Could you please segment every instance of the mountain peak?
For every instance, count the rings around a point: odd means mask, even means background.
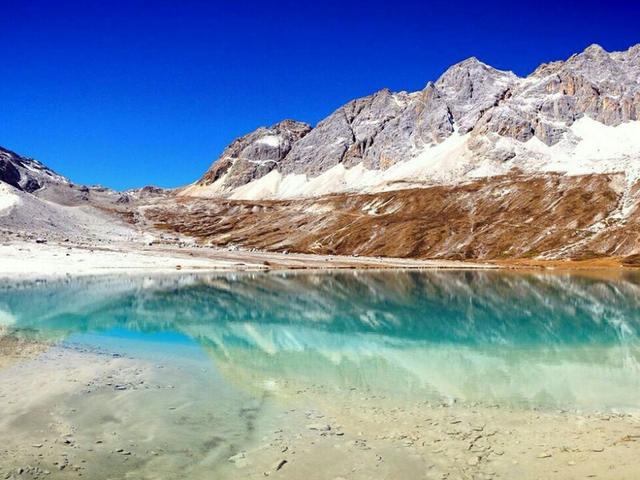
[[[454,64],[454,66],[459,65],[486,65],[485,63],[481,61],[475,56],[471,56],[461,61],[456,64]]]
[[[511,72],[501,71],[482,62],[475,57],[471,57],[450,67],[435,83],[435,87],[445,100],[454,120],[458,124],[461,134],[470,131],[478,120],[484,111],[494,105],[504,95],[507,90],[517,82],[518,77]]]
[[[309,124],[291,119],[285,119],[269,127],[260,127],[252,132],[237,139],[227,147],[199,182],[202,185],[209,185],[226,176],[224,183],[225,188],[231,188],[243,185],[254,179],[262,177],[278,166],[294,144],[313,129]]]
[[[288,130],[293,131],[304,130],[308,130],[312,128],[308,123],[292,119],[284,119],[272,125],[269,129],[280,130]]]
[[[305,175],[311,180],[339,165],[347,169],[354,167],[383,172],[393,166],[429,153],[431,146],[442,143],[455,133],[461,135],[472,133],[467,156],[475,161],[503,161],[514,158],[517,149],[525,151],[526,147],[518,144],[534,137],[550,147],[563,140],[574,122],[586,116],[607,126],[615,126],[631,120],[638,120],[640,87],[637,81],[640,67],[640,45],[623,52],[607,52],[600,45],[594,44],[566,60],[543,64],[525,79],[509,71],[499,70],[472,56],[453,65],[444,72],[436,82],[430,82],[420,92],[406,93],[382,89],[368,96],[353,100],[337,109],[313,128],[302,122],[286,120],[267,128],[263,127],[233,142],[212,167],[200,184],[206,186],[216,182],[221,189],[211,188],[206,191],[228,193],[277,169],[282,178],[274,175],[255,188],[269,187],[267,195],[279,196],[280,180],[289,175]],[[333,178],[330,190],[340,190],[345,181]],[[488,165],[489,171],[497,171],[496,165]],[[301,186],[301,177],[291,178]]]
[[[603,47],[598,44],[594,43],[587,47],[582,53],[588,55],[592,56],[596,56],[607,55],[608,53]]]
[[[435,83],[436,87],[442,90],[447,88],[448,85],[453,84],[457,88],[462,78],[467,78],[474,82],[482,81],[483,82],[490,82],[502,80],[514,80],[518,77],[512,72],[508,71],[499,70],[481,61],[474,56],[457,63],[448,68]]]
[[[498,71],[498,70],[480,60],[476,56],[472,56],[450,66],[445,73],[454,70],[469,70],[478,69],[493,70]]]

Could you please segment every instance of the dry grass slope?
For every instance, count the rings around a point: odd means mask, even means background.
[[[551,174],[535,177],[513,174],[508,176],[489,178],[455,186],[438,186],[370,194],[340,194],[308,199],[273,201],[235,201],[224,199],[208,199],[178,198],[170,208],[165,205],[147,209],[146,217],[160,228],[194,236],[205,242],[218,246],[238,245],[249,248],[306,253],[423,258],[501,260],[527,259],[546,260],[568,259],[585,261],[613,257],[629,265],[637,264],[636,255],[640,250],[638,215],[635,209],[626,217],[619,217],[622,196],[618,189],[620,175],[567,176]]]

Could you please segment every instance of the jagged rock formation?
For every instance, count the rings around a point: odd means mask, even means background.
[[[282,129],[279,124],[269,129],[259,129],[231,144],[198,184],[199,188],[188,189],[186,194],[196,196],[227,195],[233,198],[275,198],[308,196],[343,191],[371,191],[389,189],[389,183],[407,179],[400,171],[403,164],[420,159],[421,169],[412,168],[409,177],[433,184],[451,183],[476,177],[507,173],[511,170],[545,171],[554,156],[550,149],[559,144],[570,155],[582,139],[571,126],[584,117],[609,127],[639,120],[640,111],[640,44],[622,52],[609,53],[593,44],[583,52],[565,60],[542,65],[526,78],[492,68],[473,57],[451,67],[434,83],[430,83],[421,91],[412,93],[383,91],[345,104],[311,130],[305,126],[286,138],[285,147],[273,151],[255,146],[259,139]],[[436,146],[455,136],[465,137],[445,165],[435,166]],[[368,182],[351,182],[342,175],[335,181],[337,167],[347,170],[358,167],[370,176]],[[259,181],[270,173],[269,188],[237,190],[241,186]],[[317,191],[308,183],[325,173],[328,177],[321,184],[333,183],[330,188]],[[603,165],[605,173],[625,170],[625,165]],[[565,171],[571,168],[566,163],[549,168],[555,171]],[[294,175],[304,175],[304,181],[294,180]],[[533,138],[540,140],[532,146],[527,142]],[[287,183],[287,189],[280,188],[281,183]],[[395,166],[391,174],[384,173]],[[299,188],[290,188],[294,182]]]
[[[614,258],[629,266],[639,264],[640,253],[640,44],[624,52],[609,53],[594,45],[567,60],[543,65],[526,78],[494,69],[473,58],[452,66],[435,82],[416,93],[381,91],[343,106],[293,144],[288,154],[266,176],[246,178],[247,184],[230,188],[222,179],[187,194],[209,198],[178,204],[176,209],[151,209],[148,213],[160,227],[194,236],[214,245],[240,245],[250,248],[300,252],[459,259],[573,259]]]
[[[493,132],[525,141],[535,135],[547,145],[555,145],[575,121],[585,115],[606,125],[615,126],[630,120],[638,120],[640,101],[640,45],[636,45],[625,52],[608,53],[598,45],[592,45],[579,55],[574,55],[565,62],[555,62],[542,65],[528,77],[518,82],[508,93],[508,98],[482,118],[477,133]]]
[[[253,179],[262,177],[278,166],[291,150],[292,146],[306,135],[312,129],[308,124],[291,120],[285,120],[267,128],[260,128],[253,132],[236,140],[226,148],[220,158],[206,174],[199,183],[205,185],[213,183],[223,178],[225,185],[230,187],[239,186],[247,183]]]
[[[32,193],[40,189],[49,184],[69,183],[67,179],[59,175],[52,170],[36,160],[25,158],[7,149],[0,147],[0,180],[22,191]]]

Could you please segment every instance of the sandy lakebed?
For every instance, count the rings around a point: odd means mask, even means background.
[[[186,379],[179,367],[68,347],[49,347],[2,338],[2,355],[22,360],[0,369],[0,466],[2,478],[115,478],[248,478],[373,479],[410,478],[439,479],[542,478],[575,479],[584,478],[637,479],[640,444],[640,416],[632,414],[512,408],[495,405],[419,402],[378,396],[354,386],[339,390],[323,384],[286,382],[278,384],[278,399],[265,422],[252,402],[226,405],[230,412],[245,411],[238,421],[247,423],[244,435],[219,437],[220,430],[231,429],[228,418],[194,407],[204,393],[193,389],[193,379]]]

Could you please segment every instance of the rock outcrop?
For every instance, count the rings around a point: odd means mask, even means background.
[[[219,181],[223,182],[225,186],[231,188],[239,186],[261,177],[278,167],[280,163],[289,153],[293,145],[305,136],[312,129],[308,124],[291,120],[285,120],[270,127],[260,128],[251,133],[236,140],[225,149],[221,156],[200,181],[199,184],[206,185]]]
[[[0,147],[0,180],[24,192],[32,193],[51,183],[69,183],[67,179],[59,175],[52,170],[36,160],[23,157],[7,149]]]
[[[89,186],[74,183],[37,160],[25,157],[0,146],[0,181],[12,186],[22,192],[34,195],[40,199],[67,206],[90,205],[102,207],[109,207],[115,204],[122,204],[143,199],[163,197],[169,193],[165,190],[150,186],[121,192],[97,185]]]

